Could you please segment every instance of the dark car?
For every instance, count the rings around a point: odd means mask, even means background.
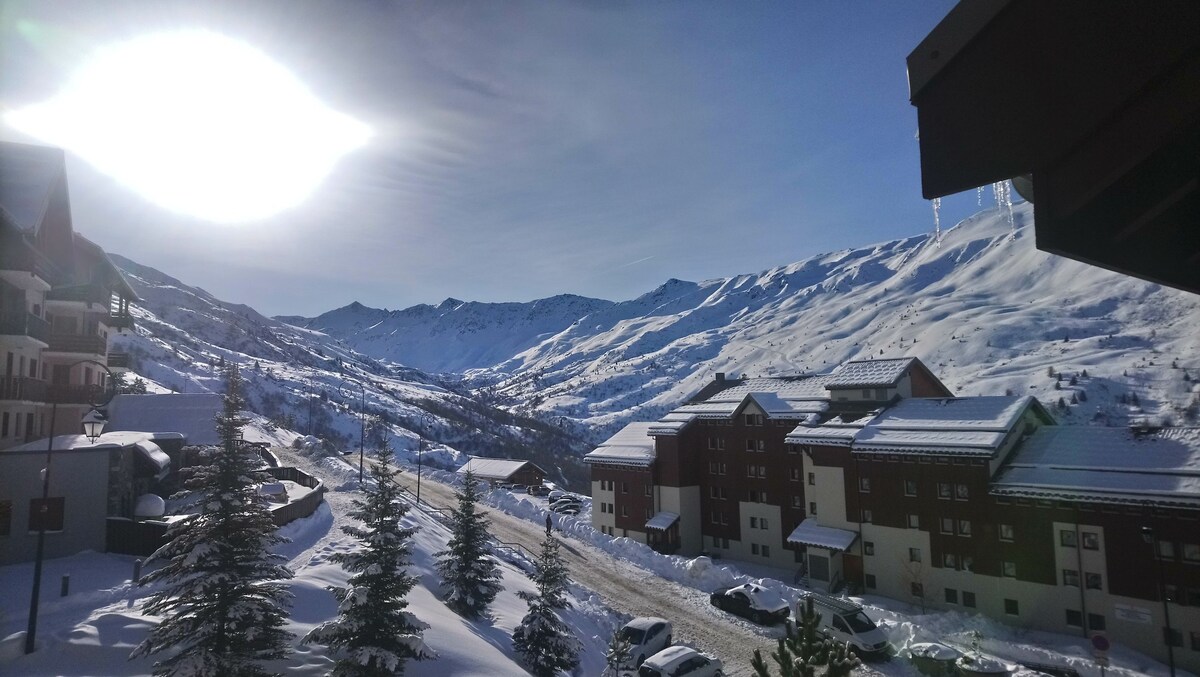
[[[546,496],[550,493],[551,489],[543,485],[529,485],[527,490],[530,495],[537,496]]]
[[[758,624],[774,624],[782,621],[789,616],[790,606],[779,594],[751,582],[737,586],[719,589],[710,594],[710,602],[718,608],[749,619]]]

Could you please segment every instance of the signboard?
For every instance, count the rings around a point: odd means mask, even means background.
[[[1138,607],[1121,604],[1114,604],[1114,616],[1118,619],[1123,621],[1141,624],[1151,624],[1153,621],[1153,615],[1150,609],[1142,607]]]
[[[1091,642],[1093,649],[1093,654],[1097,662],[1103,665],[1107,665],[1107,654],[1110,648],[1110,643],[1105,635],[1101,633],[1096,633],[1091,638]]]

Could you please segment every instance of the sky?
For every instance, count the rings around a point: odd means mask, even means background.
[[[203,29],[247,44],[288,69],[321,103],[370,127],[369,140],[340,158],[306,200],[277,214],[238,223],[218,223],[166,210],[68,149],[68,178],[75,228],[107,249],[266,314],[314,315],[354,302],[393,309],[444,300],[524,301],[567,293],[624,301],[674,278],[696,281],[758,271],[818,254],[933,231],[932,205],[921,197],[916,112],[908,100],[905,58],[954,4],[946,0],[825,2],[384,2],[44,2],[0,0],[0,114],[52,99],[102,48],[165,31]],[[978,210],[975,191],[944,199],[941,224],[946,227]],[[11,126],[0,125],[0,139],[38,142]],[[230,170],[242,166],[232,152]]]

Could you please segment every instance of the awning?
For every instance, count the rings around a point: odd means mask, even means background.
[[[666,511],[657,513],[644,525],[648,529],[652,529],[664,531],[673,525],[679,518],[678,514]]]
[[[159,480],[163,479],[169,473],[170,463],[170,457],[164,452],[154,443],[148,440],[142,440],[133,445],[136,451],[138,456],[146,461],[154,468],[153,473],[155,478]]]
[[[858,536],[856,532],[818,525],[816,518],[807,518],[787,538],[787,542],[823,548],[831,550],[844,551],[848,550]]]

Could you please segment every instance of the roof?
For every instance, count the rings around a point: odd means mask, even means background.
[[[816,517],[810,517],[801,522],[787,538],[787,542],[841,551],[847,551],[858,537],[856,532],[818,525]]]
[[[0,206],[20,229],[26,232],[35,233],[45,213],[56,183],[64,172],[65,156],[61,149],[43,146],[0,141]]]
[[[205,446],[222,444],[216,430],[215,419],[223,410],[222,394],[217,393],[201,393],[197,394],[147,394],[143,395],[125,394],[117,395],[108,406],[108,429],[114,431],[178,432],[183,434],[188,444]]]
[[[143,459],[153,466],[155,477],[160,480],[164,478],[169,472],[171,460],[169,456],[156,444],[148,439],[144,439],[134,444],[133,446],[139,457]]]
[[[0,454],[12,452],[47,451],[48,443],[52,451],[112,449],[135,445],[144,441],[150,442],[183,439],[181,434],[173,432],[116,431],[103,433],[94,443],[82,434],[57,435],[50,443],[46,438],[6,449]]]
[[[491,479],[506,480],[526,465],[530,465],[541,470],[534,464],[527,460],[513,459],[503,459],[470,457],[467,463],[458,469],[458,473],[472,472],[479,479]]]
[[[644,524],[646,528],[664,531],[671,527],[679,518],[678,513],[663,511],[656,514]]]
[[[895,386],[916,360],[913,356],[904,358],[850,361],[844,364],[834,372],[826,384],[826,388],[833,389],[864,387],[886,387]]]
[[[740,381],[735,385],[715,393],[703,401],[688,403],[676,408],[651,425],[649,435],[675,435],[695,419],[730,419],[749,402],[754,402],[770,418],[807,419],[813,414],[820,414],[828,410],[829,398],[824,384],[829,375],[814,376],[771,378],[753,378]]]
[[[655,441],[652,436],[656,423],[636,422],[627,425],[593,450],[584,456],[584,463],[616,464],[644,466],[650,466],[655,459]]]
[[[1200,428],[1168,428],[1155,433],[1136,435],[1126,428],[1070,426],[1047,426],[1039,429],[1026,441],[993,481],[991,494],[1114,503],[1148,503],[1162,505],[1182,505],[1200,508]]]
[[[638,617],[631,620],[623,626],[631,628],[644,630],[649,628],[653,625],[659,623],[665,623],[670,622],[665,619],[660,617]]]

